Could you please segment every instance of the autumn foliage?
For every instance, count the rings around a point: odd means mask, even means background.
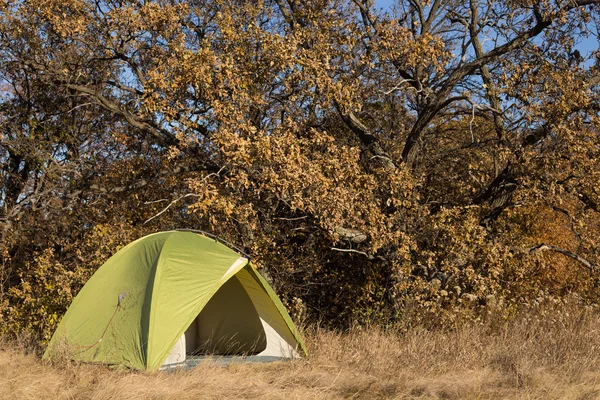
[[[270,279],[295,317],[340,326],[375,322],[406,329],[413,324],[444,325],[496,316],[509,317],[524,307],[575,298],[591,306],[600,304],[597,287],[600,275],[599,52],[579,50],[579,43],[590,36],[600,17],[597,1],[401,0],[391,10],[379,10],[368,0],[192,0],[0,0],[0,332],[27,333],[45,341],[79,288],[103,262],[121,246],[145,234],[166,229],[191,228],[211,232],[243,249]]]

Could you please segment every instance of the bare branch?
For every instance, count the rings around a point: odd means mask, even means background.
[[[172,206],[182,199],[189,197],[197,197],[200,195],[198,194],[193,193],[189,193],[184,195],[183,195],[172,201],[162,210],[160,212],[148,219],[143,223],[144,225],[163,214],[164,213]]]
[[[278,217],[274,217],[271,219],[276,220],[293,221],[302,220],[308,218],[308,216],[303,216],[299,217],[292,218]]]
[[[598,268],[587,260],[577,254],[565,249],[555,246],[547,244],[541,244],[529,249],[528,252],[529,254],[540,251],[553,251],[567,256],[577,261],[586,267],[592,272],[598,272]]]
[[[375,258],[372,256],[365,252],[356,250],[354,249],[344,249],[333,247],[329,248],[334,251],[342,252],[359,254],[364,256],[368,258],[369,260],[373,260]]]
[[[137,116],[123,109],[116,103],[108,99],[88,86],[72,84],[67,83],[63,86],[89,96],[99,105],[106,110],[122,117],[132,126],[142,131],[151,135],[157,139],[160,144],[168,146],[177,146],[180,142],[174,135],[167,131],[156,126],[151,121],[145,121]]]
[[[385,95],[388,95],[397,90],[405,83],[410,83],[410,82],[415,80],[411,79],[403,79],[391,89],[387,91],[384,92]],[[423,91],[423,89],[421,89],[417,90],[417,94],[418,93]],[[414,89],[414,85],[412,88]]]
[[[362,143],[366,145],[373,154],[384,161],[389,168],[396,169],[396,165],[388,154],[383,149],[376,139],[372,132],[359,120],[353,112],[344,112],[341,105],[335,100],[335,105],[344,123],[358,136]]]
[[[144,202],[145,205],[147,205],[159,203],[168,201],[168,199],[158,199],[160,200],[148,201]]]

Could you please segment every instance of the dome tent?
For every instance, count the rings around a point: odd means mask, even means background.
[[[129,244],[116,253],[96,271],[72,302],[54,334],[44,355],[44,359],[50,359],[57,353],[66,351],[73,360],[121,365],[141,370],[156,370],[166,365],[184,362],[191,354],[219,354],[223,355],[248,354],[268,357],[293,358],[306,353],[305,347],[291,319],[277,296],[265,280],[245,258],[223,244],[205,236],[189,231],[169,231],[148,235]]]

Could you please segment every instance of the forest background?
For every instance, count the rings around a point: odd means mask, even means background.
[[[253,0],[0,0],[0,335],[29,335],[41,344],[47,341],[73,297],[96,269],[120,247],[150,232],[187,227],[210,232],[242,248],[273,284],[295,319],[340,328],[370,323],[405,331],[413,327],[450,327],[491,317],[505,319],[544,304],[575,303],[594,310],[599,305],[600,209],[599,56],[597,43],[600,0],[403,0],[391,5],[362,0]]]

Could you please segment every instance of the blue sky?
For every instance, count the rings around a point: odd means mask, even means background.
[[[600,44],[598,38],[591,35],[587,38],[583,38],[579,44],[576,47],[581,53],[583,57],[589,56],[592,51],[598,50]],[[375,6],[378,8],[389,8],[397,0],[375,0]]]
[[[376,7],[388,7],[392,5],[394,1],[395,0],[375,0],[375,3]]]

